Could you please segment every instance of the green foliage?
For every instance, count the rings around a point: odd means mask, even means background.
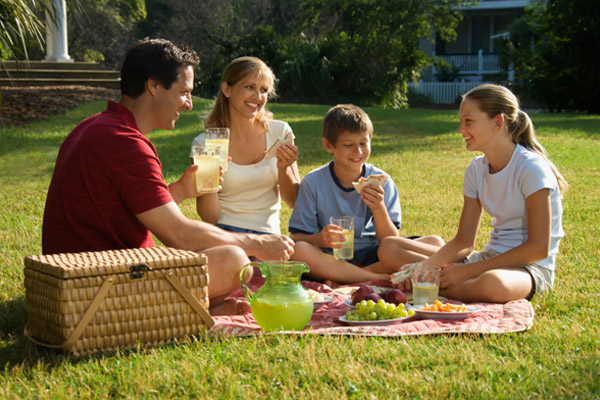
[[[515,63],[516,74],[524,94],[536,100],[550,111],[557,112],[563,110],[579,110],[591,113],[600,113],[600,61],[600,2],[585,0],[549,0],[537,1],[527,9],[527,13],[511,28],[511,39],[506,43],[505,56]]]
[[[434,61],[434,63],[436,70],[435,76],[438,82],[453,82],[458,80],[460,74],[461,66],[455,66],[440,58],[439,58]]]
[[[83,54],[83,61],[88,62],[100,62],[105,61],[104,55],[98,51],[89,49],[86,49]]]
[[[133,32],[137,22],[146,17],[145,1],[141,0],[92,0],[82,2],[77,12],[67,13],[68,21],[69,53],[73,59],[86,60],[91,57],[96,61],[102,61],[111,67],[119,69],[124,54],[129,46],[135,39]]]
[[[419,93],[414,90],[409,88],[407,91],[407,102],[409,107],[418,107],[431,104],[433,103],[431,97],[425,94]]]
[[[327,103],[350,102],[398,107],[406,103],[406,82],[415,78],[420,70],[431,61],[418,48],[418,37],[429,37],[431,28],[435,28],[442,37],[450,39],[462,15],[454,8],[461,0],[261,0],[205,0],[202,7],[196,7],[193,0],[178,0],[167,3],[163,0],[147,0],[148,18],[140,26],[144,33],[167,37],[194,48],[202,57],[198,75],[199,85],[196,93],[202,96],[213,97],[218,87],[220,74],[227,63],[238,55],[253,55],[264,59],[278,76],[281,96],[284,100]],[[162,25],[152,22],[155,17]]]
[[[33,39],[41,48],[45,42],[44,35],[44,23],[38,17],[35,12],[38,8],[50,10],[52,6],[52,0],[0,0],[0,44],[2,60],[10,57],[17,58],[28,58],[28,40]]]

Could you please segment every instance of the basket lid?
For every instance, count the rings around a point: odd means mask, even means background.
[[[74,253],[66,253],[30,256],[25,257],[24,261],[25,267],[63,279],[108,275],[132,272],[132,267],[146,264],[150,269],[161,269],[197,265],[203,265],[207,263],[207,259],[205,255],[186,250],[177,249],[166,247],[152,247],[150,248],[143,248]]]

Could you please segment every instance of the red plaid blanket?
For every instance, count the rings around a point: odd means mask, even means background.
[[[394,324],[382,326],[348,326],[337,319],[353,308],[343,302],[349,298],[325,285],[309,281],[301,281],[304,286],[333,297],[333,301],[315,311],[309,324],[302,332],[288,331],[273,332],[277,334],[322,334],[345,335],[382,336],[400,336],[451,333],[497,334],[523,331],[527,330],[533,325],[534,311],[530,302],[526,300],[513,301],[505,304],[477,303],[470,304],[480,309],[464,320],[442,320],[409,318]],[[215,324],[210,330],[208,334],[219,335],[249,336],[264,333],[256,323],[251,313],[239,316],[214,316]],[[259,288],[265,280],[259,277],[254,277],[249,285],[252,290]],[[240,289],[231,296],[239,299],[245,298]],[[380,286],[386,286],[381,282],[376,282]]]

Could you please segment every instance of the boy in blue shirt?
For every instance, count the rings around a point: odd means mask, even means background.
[[[380,169],[368,163],[373,126],[369,116],[359,107],[352,105],[337,105],[329,110],[323,121],[322,142],[325,149],[333,155],[333,161],[307,174],[301,182],[298,196],[289,223],[290,236],[296,242],[295,251],[290,259],[306,262],[311,270],[309,275],[315,279],[340,283],[353,283],[371,280],[388,279],[393,270],[388,270],[378,259],[377,253],[380,241],[387,237],[398,237],[401,224],[401,211],[398,192],[390,176]],[[339,227],[328,223],[331,216],[355,216],[354,258],[348,261],[336,260],[332,255],[332,247],[340,248],[344,238]],[[398,251],[398,257],[405,259],[406,263],[418,261],[435,252],[444,242],[438,237],[426,237],[413,240],[405,239],[408,249],[403,252]],[[358,194],[352,183],[372,175],[384,175],[387,179],[382,186],[366,184]]]

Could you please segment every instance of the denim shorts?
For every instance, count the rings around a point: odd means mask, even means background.
[[[534,285],[533,289],[526,299],[530,301],[534,294],[541,294],[552,289],[554,281],[554,271],[535,264],[531,264],[529,265],[521,266],[515,268],[523,269],[529,273],[532,278]],[[487,250],[489,251],[474,252],[462,261],[467,264],[485,260],[491,258],[498,256],[500,253],[494,250]]]
[[[354,257],[350,260],[345,260],[350,263],[360,267],[365,267],[379,261],[377,254],[378,248],[380,246],[376,245],[378,246],[368,247],[354,252]],[[323,249],[323,251],[328,254],[333,254],[333,250],[330,248]]]
[[[231,232],[240,233],[259,234],[264,235],[269,234],[271,233],[257,231],[250,229],[241,228],[229,225],[218,223],[217,222],[216,226],[224,230]]]

